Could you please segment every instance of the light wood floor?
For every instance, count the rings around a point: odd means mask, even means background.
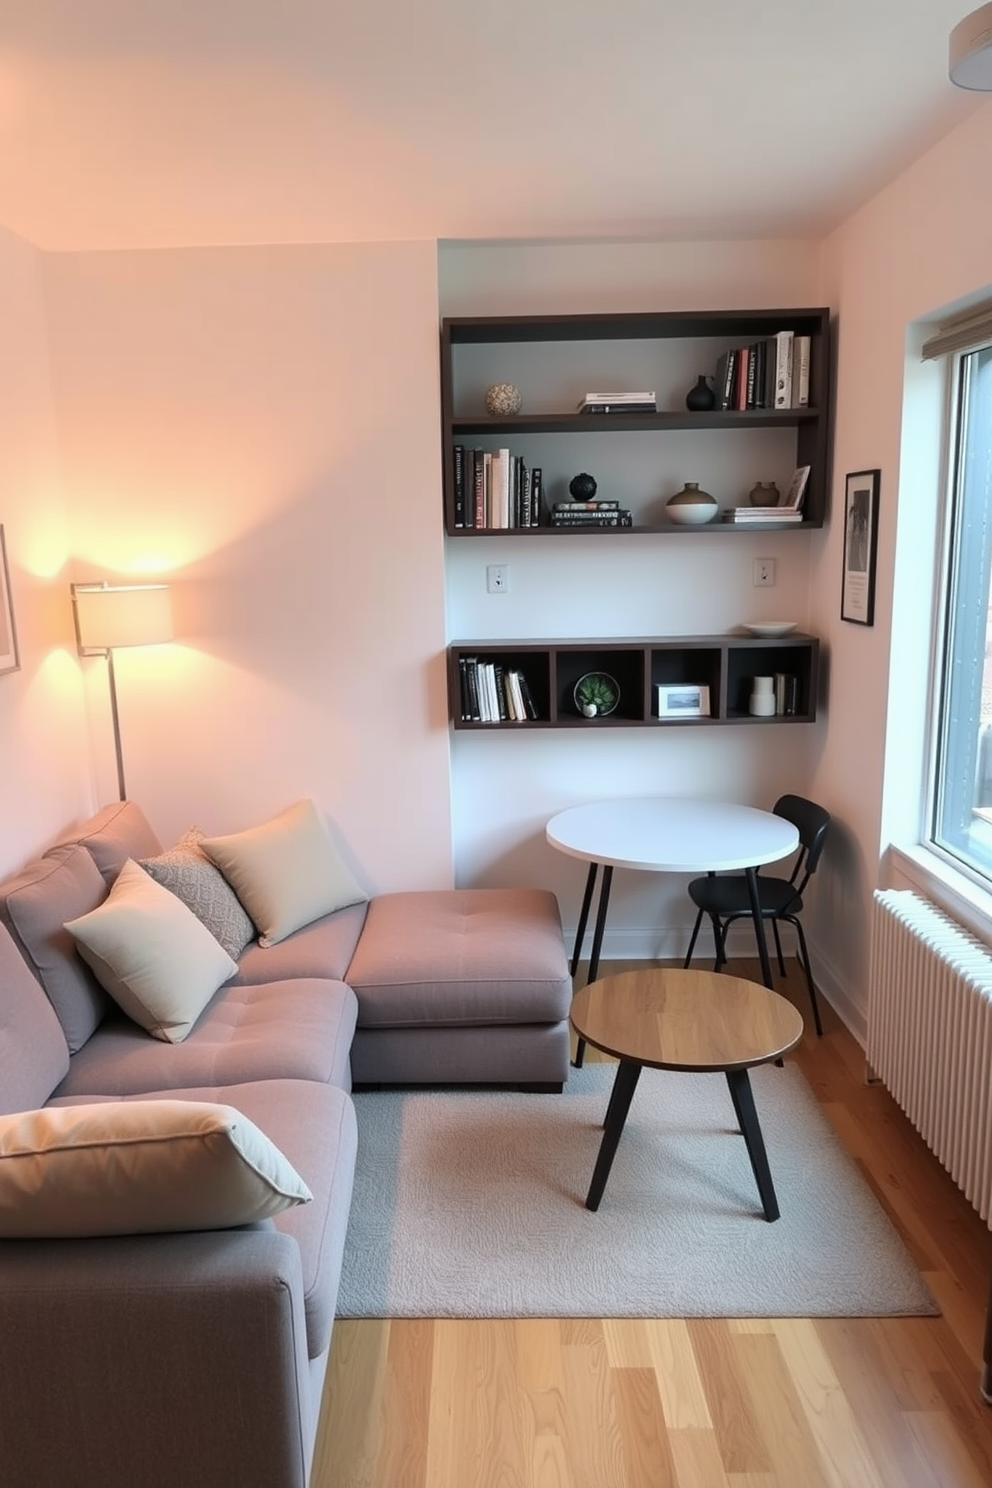
[[[988,1488],[992,1483],[992,1407],[983,1404],[978,1388],[985,1306],[992,1254],[989,1232],[880,1086],[864,1084],[864,1055],[827,1007],[822,1041],[808,1032],[794,1055],[838,1132],[895,1222],[944,1312],[940,1319],[692,1320],[341,1321],[336,1324],[311,1488],[749,1488]],[[783,989],[807,1015],[804,986],[792,968]],[[741,961],[728,969],[759,980],[756,963]],[[601,974],[627,968],[612,962]]]

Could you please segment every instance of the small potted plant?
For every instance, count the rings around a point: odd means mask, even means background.
[[[616,708],[619,701],[619,686],[613,678],[604,673],[588,673],[579,680],[574,689],[574,698],[577,708],[584,717],[593,718],[610,715]]]

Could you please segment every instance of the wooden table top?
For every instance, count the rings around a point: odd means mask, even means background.
[[[723,1071],[746,1068],[776,1059],[797,1045],[803,1032],[803,1018],[789,1001],[755,982],[711,971],[654,968],[620,973],[589,984],[575,995],[570,1010],[570,1021],[578,1035],[603,1052],[650,1067],[690,1071]]]

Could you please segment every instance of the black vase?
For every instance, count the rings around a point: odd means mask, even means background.
[[[686,396],[685,402],[688,410],[693,411],[708,411],[714,408],[716,399],[714,391],[708,384],[708,378],[704,375],[700,375],[696,383]]]

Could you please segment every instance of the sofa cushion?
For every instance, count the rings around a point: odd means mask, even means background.
[[[121,1010],[156,1038],[176,1043],[184,1039],[218,987],[237,970],[236,964],[196,916],[175,896],[152,879],[136,862],[126,861],[104,903],[87,914],[67,922],[66,928],[78,943],[80,952]]]
[[[359,999],[359,1028],[388,1027],[419,1028],[559,1022],[567,1017],[572,991],[557,902],[553,894],[541,889],[472,889],[385,894],[371,900],[365,927],[345,977]]]
[[[80,845],[67,845],[30,864],[20,873],[0,884],[0,917],[26,961],[43,986],[62,1025],[71,1053],[82,1047],[104,1017],[110,1005],[109,997],[77,952],[73,937],[65,928],[66,921],[88,913],[106,900],[107,886],[89,853]]]
[[[281,1151],[312,1192],[313,1202],[282,1211],[264,1224],[291,1236],[298,1245],[303,1282],[307,1351],[311,1359],[321,1358],[327,1348],[334,1316],[353,1185],[357,1148],[357,1129],[353,1102],[341,1088],[305,1080],[274,1079],[229,1086],[209,1083],[178,1093],[176,1098],[227,1103],[246,1115]],[[152,1090],[145,1099],[161,1098],[172,1093]],[[52,1105],[63,1106],[79,1103],[58,1099]]]
[[[264,947],[255,942],[247,946],[240,957],[234,985],[247,985],[299,977],[343,979],[356,947],[365,921],[367,904],[363,902],[342,909],[312,922],[273,946]]]
[[[163,851],[162,846],[139,806],[132,801],[110,803],[79,826],[63,834],[50,852],[69,844],[82,844],[91,855],[109,888],[126,860],[153,856]]]
[[[0,1113],[14,1112],[41,1106],[69,1069],[69,1050],[61,1025],[46,994],[30,971],[9,933],[0,926]]]
[[[58,1090],[58,1095],[85,1098],[98,1094],[123,1096],[152,1091],[287,1078],[333,1083],[350,1090],[350,1050],[357,1018],[357,1003],[353,991],[340,981],[301,979],[241,988],[227,984],[219,990],[182,1044],[168,1044],[155,1040],[127,1019],[111,1016],[72,1059],[70,1069]]]
[[[0,1117],[0,1236],[7,1238],[63,1238],[224,1228],[255,1222],[312,1199],[312,1193],[282,1153],[249,1119],[230,1105],[168,1098],[45,1108]]]
[[[174,847],[155,857],[139,859],[140,865],[155,881],[178,897],[197,917],[235,961],[256,934],[254,925],[237,896],[220,871],[198,846],[204,834],[194,826],[183,835]]]
[[[259,931],[261,946],[273,945],[312,920],[368,898],[339,854],[312,800],[299,801],[275,818],[255,828],[230,835],[202,839],[202,849],[228,879]]]

